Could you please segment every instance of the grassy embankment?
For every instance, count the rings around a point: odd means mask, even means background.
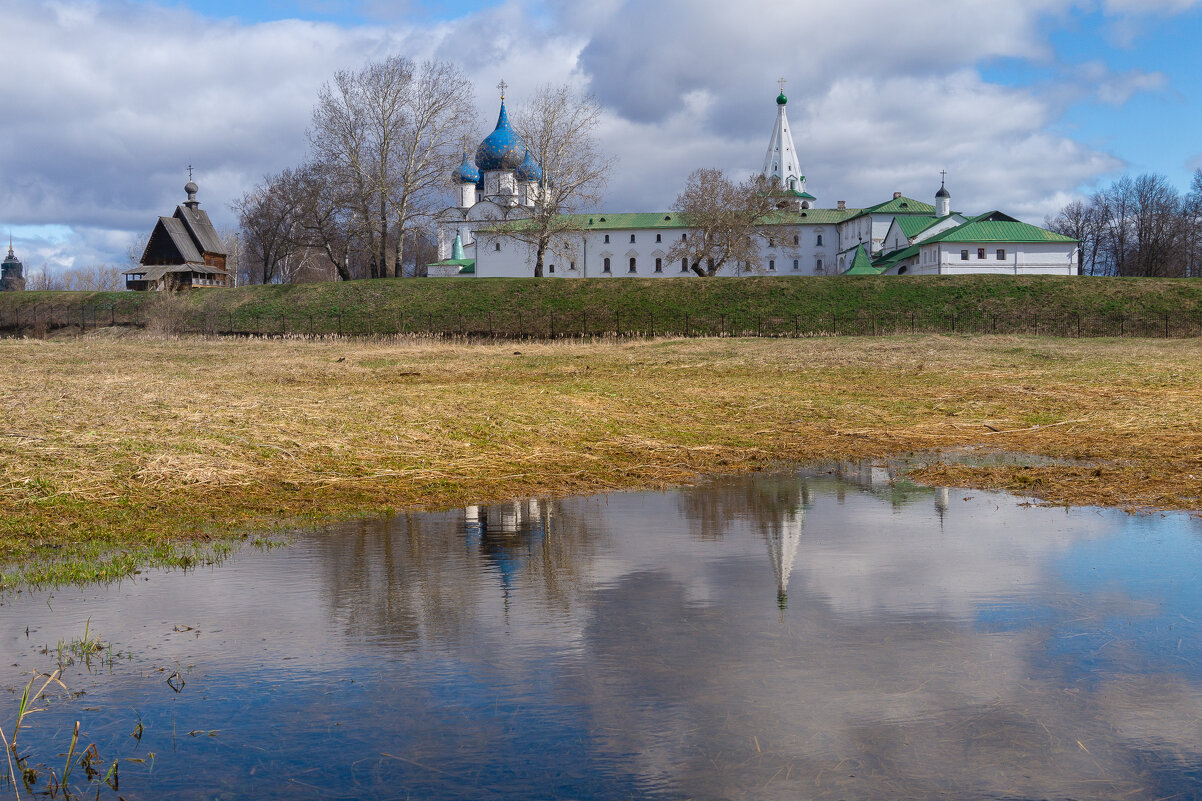
[[[115,577],[146,563],[194,560],[193,543],[288,522],[311,522],[389,510],[683,483],[710,472],[755,470],[781,460],[870,457],[968,444],[1090,461],[1088,465],[1023,468],[934,467],[919,477],[940,484],[1003,488],[1040,495],[1051,502],[1197,510],[1202,504],[1202,341],[943,337],[661,340],[488,344],[429,341],[161,340],[101,333],[67,341],[0,340],[0,405],[0,558],[5,584]]]
[[[1085,334],[1118,334],[1118,315],[1155,321],[1171,314],[1174,332],[1202,334],[1202,280],[964,276],[939,278],[922,277],[646,279],[588,280],[472,279],[392,280],[270,286],[195,291],[173,301],[190,325],[247,332],[337,331],[341,315],[343,331],[356,333],[432,330],[489,330],[549,333],[551,314],[557,315],[557,333],[612,330],[615,324],[624,330],[683,331],[687,320],[690,331],[753,330],[762,317],[766,332],[789,332],[794,324],[811,331],[829,330],[833,324],[843,333],[871,330],[856,324],[874,316],[881,330],[927,330],[945,331],[954,315],[970,330],[996,330],[1003,333],[1050,330],[1076,333],[1076,313],[1082,314]],[[148,293],[25,292],[0,297],[0,321],[11,321],[17,306],[23,307],[23,320],[31,319],[30,310],[35,304],[84,305],[98,309],[113,308],[115,320],[146,320],[158,298]],[[1145,332],[1159,336],[1164,326]]]

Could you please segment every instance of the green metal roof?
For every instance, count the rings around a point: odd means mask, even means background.
[[[645,213],[601,213],[572,215],[572,227],[590,231],[677,229],[691,227],[686,215],[674,211]],[[782,210],[774,211],[760,220],[759,225],[814,225],[839,223],[859,213],[860,209],[821,209],[813,208],[798,211]],[[502,232],[506,230],[524,230],[532,224],[527,218],[503,223],[482,230],[490,232]]]
[[[863,246],[861,244],[857,249],[856,255],[851,267],[842,274],[846,276],[865,275],[879,275],[882,271],[881,269],[873,266],[869,257]]]
[[[904,215],[908,214],[935,215],[935,206],[910,198],[904,197],[894,198],[886,202],[863,208],[856,216],[875,214],[887,214]]]
[[[918,255],[920,248],[920,244],[914,244],[902,249],[896,250],[877,258],[872,263],[874,267],[879,268],[883,271],[887,270],[901,261]]]
[[[895,220],[906,237],[911,239],[943,218],[936,217],[932,215],[910,215],[898,215]]]
[[[1075,239],[1032,225],[1015,220],[999,212],[990,212],[972,219],[961,225],[937,234],[922,242],[923,245],[939,242],[972,243],[1027,243],[1058,242],[1062,243],[1077,242]]]

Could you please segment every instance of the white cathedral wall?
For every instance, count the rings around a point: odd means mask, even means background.
[[[1026,275],[1077,275],[1077,246],[1072,243],[969,243],[939,242],[922,248],[918,263],[907,274],[939,274],[946,275],[969,274]],[[984,247],[985,258],[978,258],[978,249]],[[999,249],[1004,251],[1004,259],[996,258]],[[968,251],[968,260],[961,258],[964,250]]]

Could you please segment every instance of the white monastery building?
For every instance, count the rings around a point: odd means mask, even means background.
[[[972,216],[953,211],[945,180],[935,194],[933,205],[894,192],[891,199],[865,208],[850,208],[841,200],[832,208],[820,208],[816,197],[808,192],[788,122],[783,82],[775,122],[761,171],[779,194],[781,211],[760,227],[759,262],[724,265],[721,274],[782,276],[1007,274],[1012,275],[1078,275],[1078,241],[994,211]],[[554,190],[509,123],[503,96],[496,127],[480,144],[472,161],[466,153],[453,175],[458,204],[438,214],[438,262],[428,265],[429,276],[533,277],[535,258],[533,246],[505,232],[503,224],[528,218],[533,208]],[[578,216],[580,230],[566,234],[544,258],[547,277],[696,277],[685,262],[668,263],[667,254],[673,243],[692,234],[686,217],[673,211],[646,213],[597,213]]]

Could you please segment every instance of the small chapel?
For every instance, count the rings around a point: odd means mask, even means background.
[[[188,199],[177,206],[172,216],[160,216],[152,231],[138,266],[124,272],[127,289],[138,291],[179,291],[193,288],[230,286],[230,276],[226,269],[227,252],[207,212],[201,209],[196,198],[200,188],[190,178],[184,189]]]
[[[1012,274],[1017,275],[1077,275],[1077,241],[994,210],[972,215],[953,210],[945,172],[931,204],[895,191],[889,199],[864,207],[849,207],[844,200],[824,208],[809,189],[789,124],[784,82],[781,78],[774,122],[761,172],[780,199],[780,211],[757,226],[761,240],[759,261],[725,264],[719,274],[777,276]],[[458,204],[437,215],[439,261],[426,266],[428,276],[533,277],[534,247],[509,233],[507,223],[527,217],[554,189],[509,122],[502,83],[501,104],[495,129],[481,142],[472,161],[465,148],[461,165],[450,175]],[[580,215],[544,260],[548,277],[695,277],[686,261],[669,264],[667,254],[673,243],[694,233],[686,216],[673,211],[641,213],[597,213]]]

